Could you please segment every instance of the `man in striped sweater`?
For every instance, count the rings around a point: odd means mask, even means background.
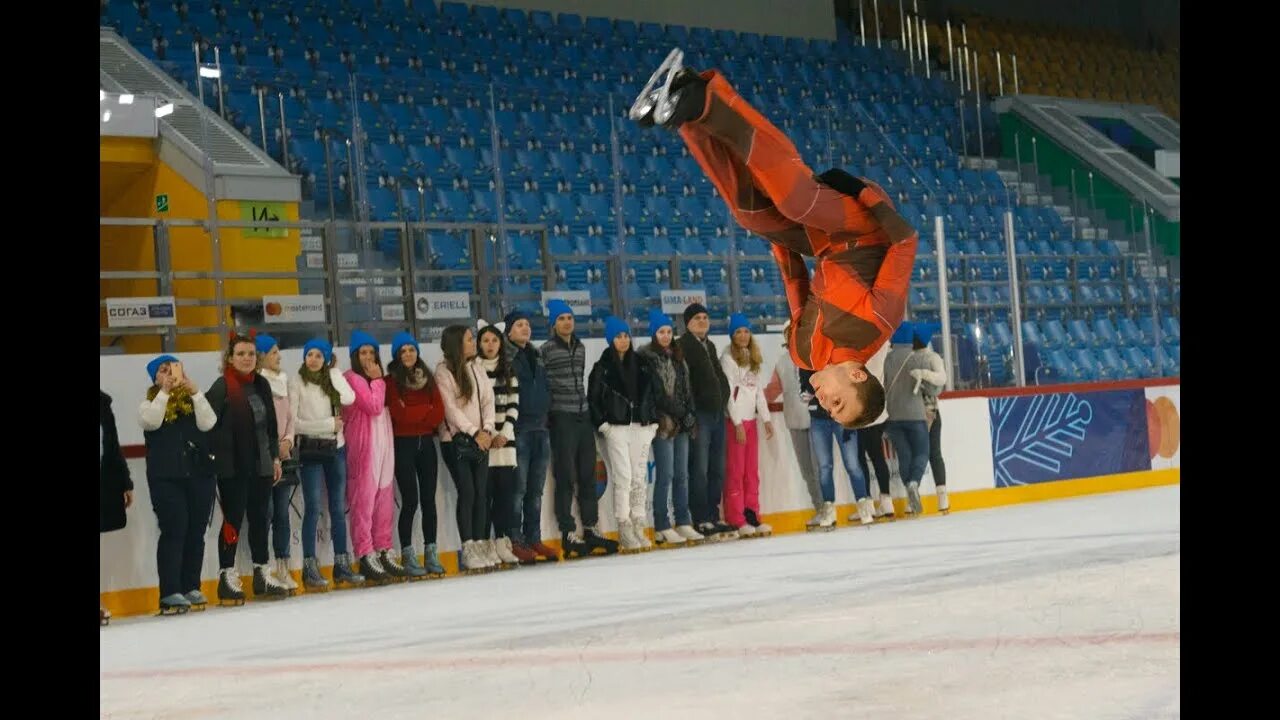
[[[564,300],[554,299],[547,304],[549,318],[553,319],[552,335],[540,350],[546,369],[552,402],[548,420],[553,460],[555,512],[562,538],[562,547],[567,557],[586,554],[598,546],[611,553],[617,551],[617,543],[604,537],[598,530],[598,502],[595,485],[596,450],[594,432],[588,409],[585,376],[586,349],[574,332],[575,321],[572,309]],[[577,533],[572,508],[575,488],[583,527],[582,535]]]

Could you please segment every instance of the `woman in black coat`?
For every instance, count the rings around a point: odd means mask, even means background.
[[[126,524],[126,510],[131,506],[133,499],[133,485],[127,464],[122,452],[117,427],[111,406],[112,398],[100,389],[100,533],[123,529]],[[104,625],[109,622],[110,612],[100,604],[100,623]]]
[[[216,466],[218,494],[224,520],[219,539],[219,601],[243,603],[244,593],[235,565],[241,524],[247,515],[250,551],[254,567],[253,586],[255,595],[282,597],[288,592],[269,571],[268,534],[272,488],[282,477],[276,417],[270,383],[256,372],[257,354],[254,339],[233,334],[225,354],[223,375],[215,380],[205,395],[217,416],[217,423],[209,435]]]
[[[655,392],[657,388],[649,364],[643,361],[632,348],[628,327],[624,321],[612,316],[606,319],[605,334],[609,344],[590,373],[588,385],[588,400],[590,415],[600,437],[609,483],[613,490],[614,512],[619,525],[619,541],[624,552],[652,548],[645,532],[648,509],[647,479],[649,451],[658,426]]]

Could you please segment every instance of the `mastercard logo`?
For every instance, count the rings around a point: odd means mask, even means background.
[[[1173,402],[1168,397],[1160,397],[1153,401],[1148,400],[1146,404],[1149,442],[1152,460],[1157,456],[1170,460],[1180,449],[1180,416]]]
[[[283,309],[280,303],[270,302],[265,305],[265,313],[269,316],[281,316]]]

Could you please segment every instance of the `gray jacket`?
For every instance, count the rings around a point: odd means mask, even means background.
[[[914,352],[909,345],[894,345],[890,351],[885,361],[883,381],[886,393],[886,406],[889,421],[925,421],[924,397],[917,384],[917,378],[912,375],[912,370],[931,370],[932,368],[928,358],[919,353]]]

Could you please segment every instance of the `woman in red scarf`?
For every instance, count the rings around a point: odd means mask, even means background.
[[[282,476],[277,437],[277,422],[270,383],[256,372],[257,355],[254,339],[233,333],[224,358],[223,373],[205,394],[219,419],[211,434],[218,475],[217,486],[224,519],[219,539],[220,576],[218,592],[219,601],[242,605],[245,597],[235,565],[240,528],[247,513],[251,556],[254,567],[253,588],[255,595],[285,597],[287,591],[270,572],[268,544],[269,512],[272,487]]]

